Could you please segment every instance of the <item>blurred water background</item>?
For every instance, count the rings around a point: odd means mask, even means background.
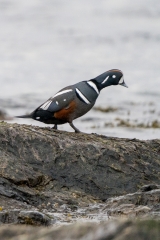
[[[96,107],[103,108],[98,110],[93,109],[88,113],[74,122],[79,129],[85,132],[103,134],[109,136],[113,136],[145,139],[160,138],[160,92],[160,0],[138,0],[134,1],[130,0],[103,0],[99,1],[95,0],[68,1],[64,0],[29,0],[25,1],[19,0],[0,0],[0,105],[0,110],[5,110],[9,117],[24,114],[30,112],[62,88],[66,86],[83,80],[87,80],[97,76],[107,70],[115,68],[121,69],[124,73],[124,79],[129,88],[127,89],[120,86],[105,88],[101,93],[96,103]],[[33,120],[17,119],[15,118],[7,122],[25,123],[42,126],[48,126]],[[60,130],[73,131],[68,124],[59,126]]]

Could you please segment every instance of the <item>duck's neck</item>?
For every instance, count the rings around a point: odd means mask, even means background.
[[[104,81],[105,79],[102,81],[98,81],[94,79],[89,80],[92,81],[97,87],[100,92],[102,89],[111,85],[109,81],[105,80],[107,81]]]

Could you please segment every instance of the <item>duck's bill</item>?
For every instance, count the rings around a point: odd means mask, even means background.
[[[128,88],[128,87],[125,82],[118,84],[122,86],[124,87]]]

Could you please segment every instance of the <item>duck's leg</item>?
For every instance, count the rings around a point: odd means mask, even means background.
[[[51,128],[57,130],[58,128],[57,129],[57,124],[56,124]]]
[[[80,133],[80,130],[75,127],[71,121],[70,123],[69,123],[71,127],[75,130],[76,133]]]

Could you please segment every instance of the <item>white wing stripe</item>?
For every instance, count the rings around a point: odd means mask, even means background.
[[[49,100],[43,104],[40,108],[44,110],[48,109],[50,105],[52,102],[52,100]]]
[[[108,80],[109,76],[107,76],[101,84],[103,84]]]
[[[73,91],[72,89],[66,89],[68,90],[64,90],[55,94],[53,97],[53,98],[60,95]]]
[[[53,99],[54,98],[57,96],[67,93],[73,91],[72,89],[66,89],[68,90],[64,90],[60,92],[59,92],[56,94],[55,94],[53,98],[52,99],[52,100],[49,100],[44,103],[40,108],[44,110],[47,110],[52,102],[53,102]],[[56,102],[57,106],[59,104],[57,100]]]
[[[79,96],[85,103],[90,104],[90,102],[88,100],[81,92],[78,88],[76,88],[76,92],[77,92]]]
[[[86,82],[89,84],[87,85],[89,85],[95,90],[98,95],[99,95],[99,91],[96,85],[96,84],[91,81]]]

